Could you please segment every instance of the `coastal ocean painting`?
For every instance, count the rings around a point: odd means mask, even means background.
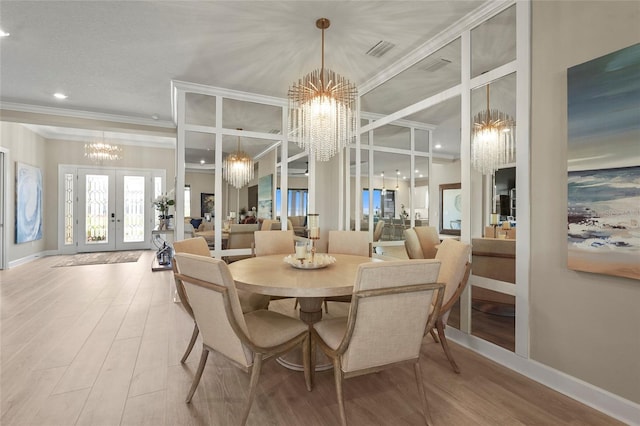
[[[568,97],[568,268],[575,270],[625,277],[640,280],[640,43],[570,68],[567,73]]]
[[[42,187],[43,183],[40,169],[20,162],[16,162],[16,211],[15,215],[16,223],[16,244],[42,239]]]

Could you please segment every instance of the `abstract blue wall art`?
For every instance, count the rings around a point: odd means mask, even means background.
[[[585,63],[569,68],[567,73],[568,95],[568,268],[575,270],[625,277],[640,280],[640,44],[636,44]]]
[[[26,164],[17,162],[16,167],[16,243],[22,243],[42,239],[42,175],[40,169]]]

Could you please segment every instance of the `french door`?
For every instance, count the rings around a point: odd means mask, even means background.
[[[77,222],[76,233],[77,251],[85,252],[140,249],[148,248],[153,224],[153,209],[150,201],[153,193],[152,173],[148,171],[134,171],[130,170],[79,168],[77,175]]]

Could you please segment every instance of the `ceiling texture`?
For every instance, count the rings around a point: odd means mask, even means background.
[[[294,81],[321,65],[321,32],[315,26],[316,18],[329,18],[332,24],[325,34],[325,65],[360,86],[369,84],[376,76],[433,38],[460,19],[485,5],[486,0],[426,1],[4,1],[0,2],[0,28],[11,35],[0,39],[0,101],[3,110],[56,112],[63,109],[63,115],[125,121],[170,130],[166,135],[141,132],[137,135],[110,133],[108,137],[143,144],[173,144],[170,90],[171,79],[283,98]],[[96,129],[81,129],[32,122],[31,128],[47,138],[76,140],[96,136]],[[398,106],[394,96],[382,87],[362,98],[363,110],[387,114]],[[437,74],[445,80],[453,73],[459,74],[459,56],[453,46],[447,46],[436,59],[442,64],[422,64],[427,70],[447,65]],[[459,109],[459,101],[433,109],[433,117],[415,116],[410,119],[446,121],[451,115],[446,108]],[[380,58],[367,55],[368,51],[381,41],[392,43],[393,47]],[[57,100],[52,96],[57,91],[68,95],[67,100]]]

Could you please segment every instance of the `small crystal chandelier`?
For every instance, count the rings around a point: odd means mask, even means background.
[[[248,154],[241,150],[240,140],[240,136],[238,136],[237,148],[236,152],[231,153],[223,160],[223,175],[225,180],[237,189],[241,188],[254,178],[254,164],[252,159]],[[242,130],[240,127],[236,130]]]
[[[472,150],[471,155],[473,167],[480,172],[486,175],[492,174],[499,168],[506,164],[514,161],[515,147],[514,140],[515,120],[507,114],[494,109],[490,110],[489,104],[490,100],[489,91],[489,85],[487,84],[486,89],[487,106],[486,111],[482,111],[474,117]]]
[[[351,141],[355,134],[356,124],[356,115],[354,110],[355,100],[357,96],[357,87],[345,78],[331,70],[324,67],[324,32],[330,25],[330,21],[325,18],[321,18],[316,21],[316,27],[322,30],[322,61],[321,68],[313,71],[300,79],[288,90],[289,108],[289,130],[291,138],[310,154],[314,154],[317,161],[327,161]]]
[[[122,157],[122,148],[116,145],[112,145],[105,142],[104,132],[102,132],[102,141],[100,142],[88,143],[84,145],[84,156],[94,162],[99,163],[105,161],[111,161],[120,160]]]

